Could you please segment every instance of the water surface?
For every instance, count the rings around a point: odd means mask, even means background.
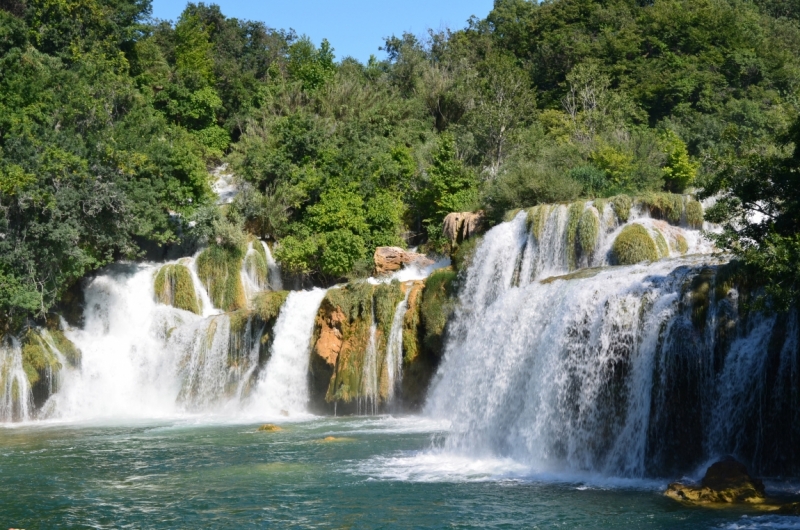
[[[257,432],[257,424],[215,424],[195,419],[119,425],[67,424],[34,424],[0,428],[0,526],[22,528],[421,528],[800,528],[799,518],[751,515],[739,510],[687,509],[660,495],[664,483],[537,473],[513,461],[452,455],[433,449],[442,434],[439,426],[421,418],[376,418],[331,418],[282,423],[283,431],[274,433]]]

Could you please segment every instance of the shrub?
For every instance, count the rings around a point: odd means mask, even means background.
[[[659,253],[655,242],[646,228],[638,224],[632,224],[625,227],[617,237],[612,246],[612,253],[617,264],[624,265],[628,265],[638,263],[644,261],[654,261],[659,259]]]
[[[594,250],[598,240],[600,229],[600,220],[598,212],[593,206],[585,210],[581,216],[578,226],[578,234],[577,241],[579,246],[580,256],[590,257]]]
[[[633,202],[630,196],[624,195],[619,195],[611,198],[611,205],[620,223],[625,223],[629,220],[630,212]]]
[[[161,267],[155,277],[154,284],[154,288],[156,300],[160,303],[168,305],[197,314],[201,314],[201,309],[190,272],[184,265],[178,264],[169,264]]]
[[[686,216],[686,220],[689,226],[693,228],[701,228],[704,220],[704,214],[702,204],[696,200],[689,200],[685,207]]]
[[[217,245],[211,245],[200,254],[197,259],[197,269],[199,278],[207,288],[210,298],[214,306],[225,311],[233,311],[247,306],[240,275],[241,266],[244,253],[241,247],[233,247]]]

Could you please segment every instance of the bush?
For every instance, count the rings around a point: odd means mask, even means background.
[[[620,265],[628,265],[638,263],[644,261],[655,261],[659,259],[659,251],[655,242],[645,227],[638,224],[632,224],[625,227],[617,237],[612,246],[612,252],[615,262]]]
[[[171,306],[198,314],[202,314],[202,309],[200,305],[190,272],[186,266],[179,264],[169,264],[161,267],[156,274],[154,282],[154,288],[156,300],[160,303]]]
[[[688,225],[693,228],[701,229],[704,221],[704,214],[702,204],[696,200],[689,200],[685,207],[686,219]]]
[[[242,247],[235,247],[215,245],[211,245],[198,256],[197,261],[198,276],[208,291],[211,300],[215,307],[227,311],[232,311],[246,307],[246,301],[243,287],[241,281],[240,272],[244,253]]]
[[[577,240],[579,247],[580,256],[584,256],[590,258],[594,250],[597,243],[600,231],[600,220],[598,212],[593,206],[584,210],[578,225],[578,235]]]

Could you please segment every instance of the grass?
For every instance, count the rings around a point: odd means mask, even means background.
[[[638,263],[644,261],[654,261],[659,259],[659,252],[655,242],[646,228],[638,224],[632,224],[625,227],[617,237],[612,246],[612,253],[617,264],[624,265],[628,265]]]
[[[211,245],[200,254],[197,259],[198,276],[206,287],[212,302],[216,308],[226,311],[233,311],[246,307],[246,300],[240,276],[241,265],[244,254],[243,249],[236,247],[229,247],[218,245]]]
[[[256,240],[252,242],[253,248],[253,252],[249,252],[245,257],[245,261],[244,265],[249,274],[253,277],[260,289],[268,285],[269,275],[266,254],[260,241]]]
[[[541,238],[542,234],[550,209],[548,205],[542,204],[543,205],[538,205],[528,209],[526,221],[528,231],[534,235],[537,239]]]
[[[420,306],[421,323],[424,330],[423,339],[423,345],[429,352],[438,356],[442,353],[444,333],[447,322],[455,307],[454,295],[457,273],[451,270],[441,269],[431,274],[426,281],[422,294]]]
[[[680,234],[677,234],[674,239],[674,250],[679,253],[684,254],[688,251],[689,247],[687,242],[684,236]]]
[[[666,239],[660,230],[654,228],[652,234],[651,234],[656,244],[659,254],[659,258],[669,256],[670,252],[669,250],[669,246]]]
[[[197,314],[201,314],[202,312],[196,293],[190,271],[186,266],[179,264],[169,264],[161,267],[156,274],[154,282],[154,287],[156,299],[159,303],[165,304]]]
[[[689,200],[686,205],[685,210],[687,224],[691,227],[697,229],[702,228],[704,218],[704,214],[702,204],[696,200]]]
[[[684,197],[678,194],[664,193],[647,193],[637,198],[639,202],[646,206],[649,210],[651,217],[665,220],[672,224],[679,224],[683,213]]]
[[[633,205],[633,199],[627,195],[618,195],[610,199],[612,208],[620,223],[626,223],[629,219],[630,215],[630,211]]]
[[[567,257],[569,269],[574,270],[577,266],[577,253],[576,242],[579,223],[585,208],[585,203],[580,201],[570,204],[568,211],[568,217],[566,231],[567,247]]]
[[[41,336],[38,331],[33,328],[29,328],[21,335],[22,357],[22,361],[23,367],[29,382],[32,387],[38,383],[49,367],[55,375],[62,367],[57,357]]]
[[[579,220],[578,227],[577,241],[579,246],[579,256],[585,256],[590,259],[593,253],[598,241],[600,230],[600,219],[598,211],[593,206],[585,209]]]

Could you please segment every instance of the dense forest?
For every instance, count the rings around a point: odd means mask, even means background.
[[[368,273],[375,245],[423,245],[430,250],[442,250],[441,222],[448,212],[484,209],[494,222],[509,210],[543,203],[626,194],[689,192],[719,199],[706,216],[725,228],[716,241],[770,281],[769,290],[782,305],[793,304],[800,291],[800,183],[797,176],[800,152],[800,12],[794,3],[777,0],[555,0],[549,1],[497,0],[487,19],[471,18],[464,29],[390,36],[367,64],[335,56],[335,43],[314,44],[306,37],[262,23],[226,17],[216,5],[190,4],[175,23],[151,19],[149,0],[0,0],[0,328],[45,315],[82,276],[116,260],[140,258],[152,246],[216,244],[236,250],[248,233],[271,241],[284,269],[322,284]],[[240,180],[241,193],[227,208],[217,208],[208,170],[225,163]]]

